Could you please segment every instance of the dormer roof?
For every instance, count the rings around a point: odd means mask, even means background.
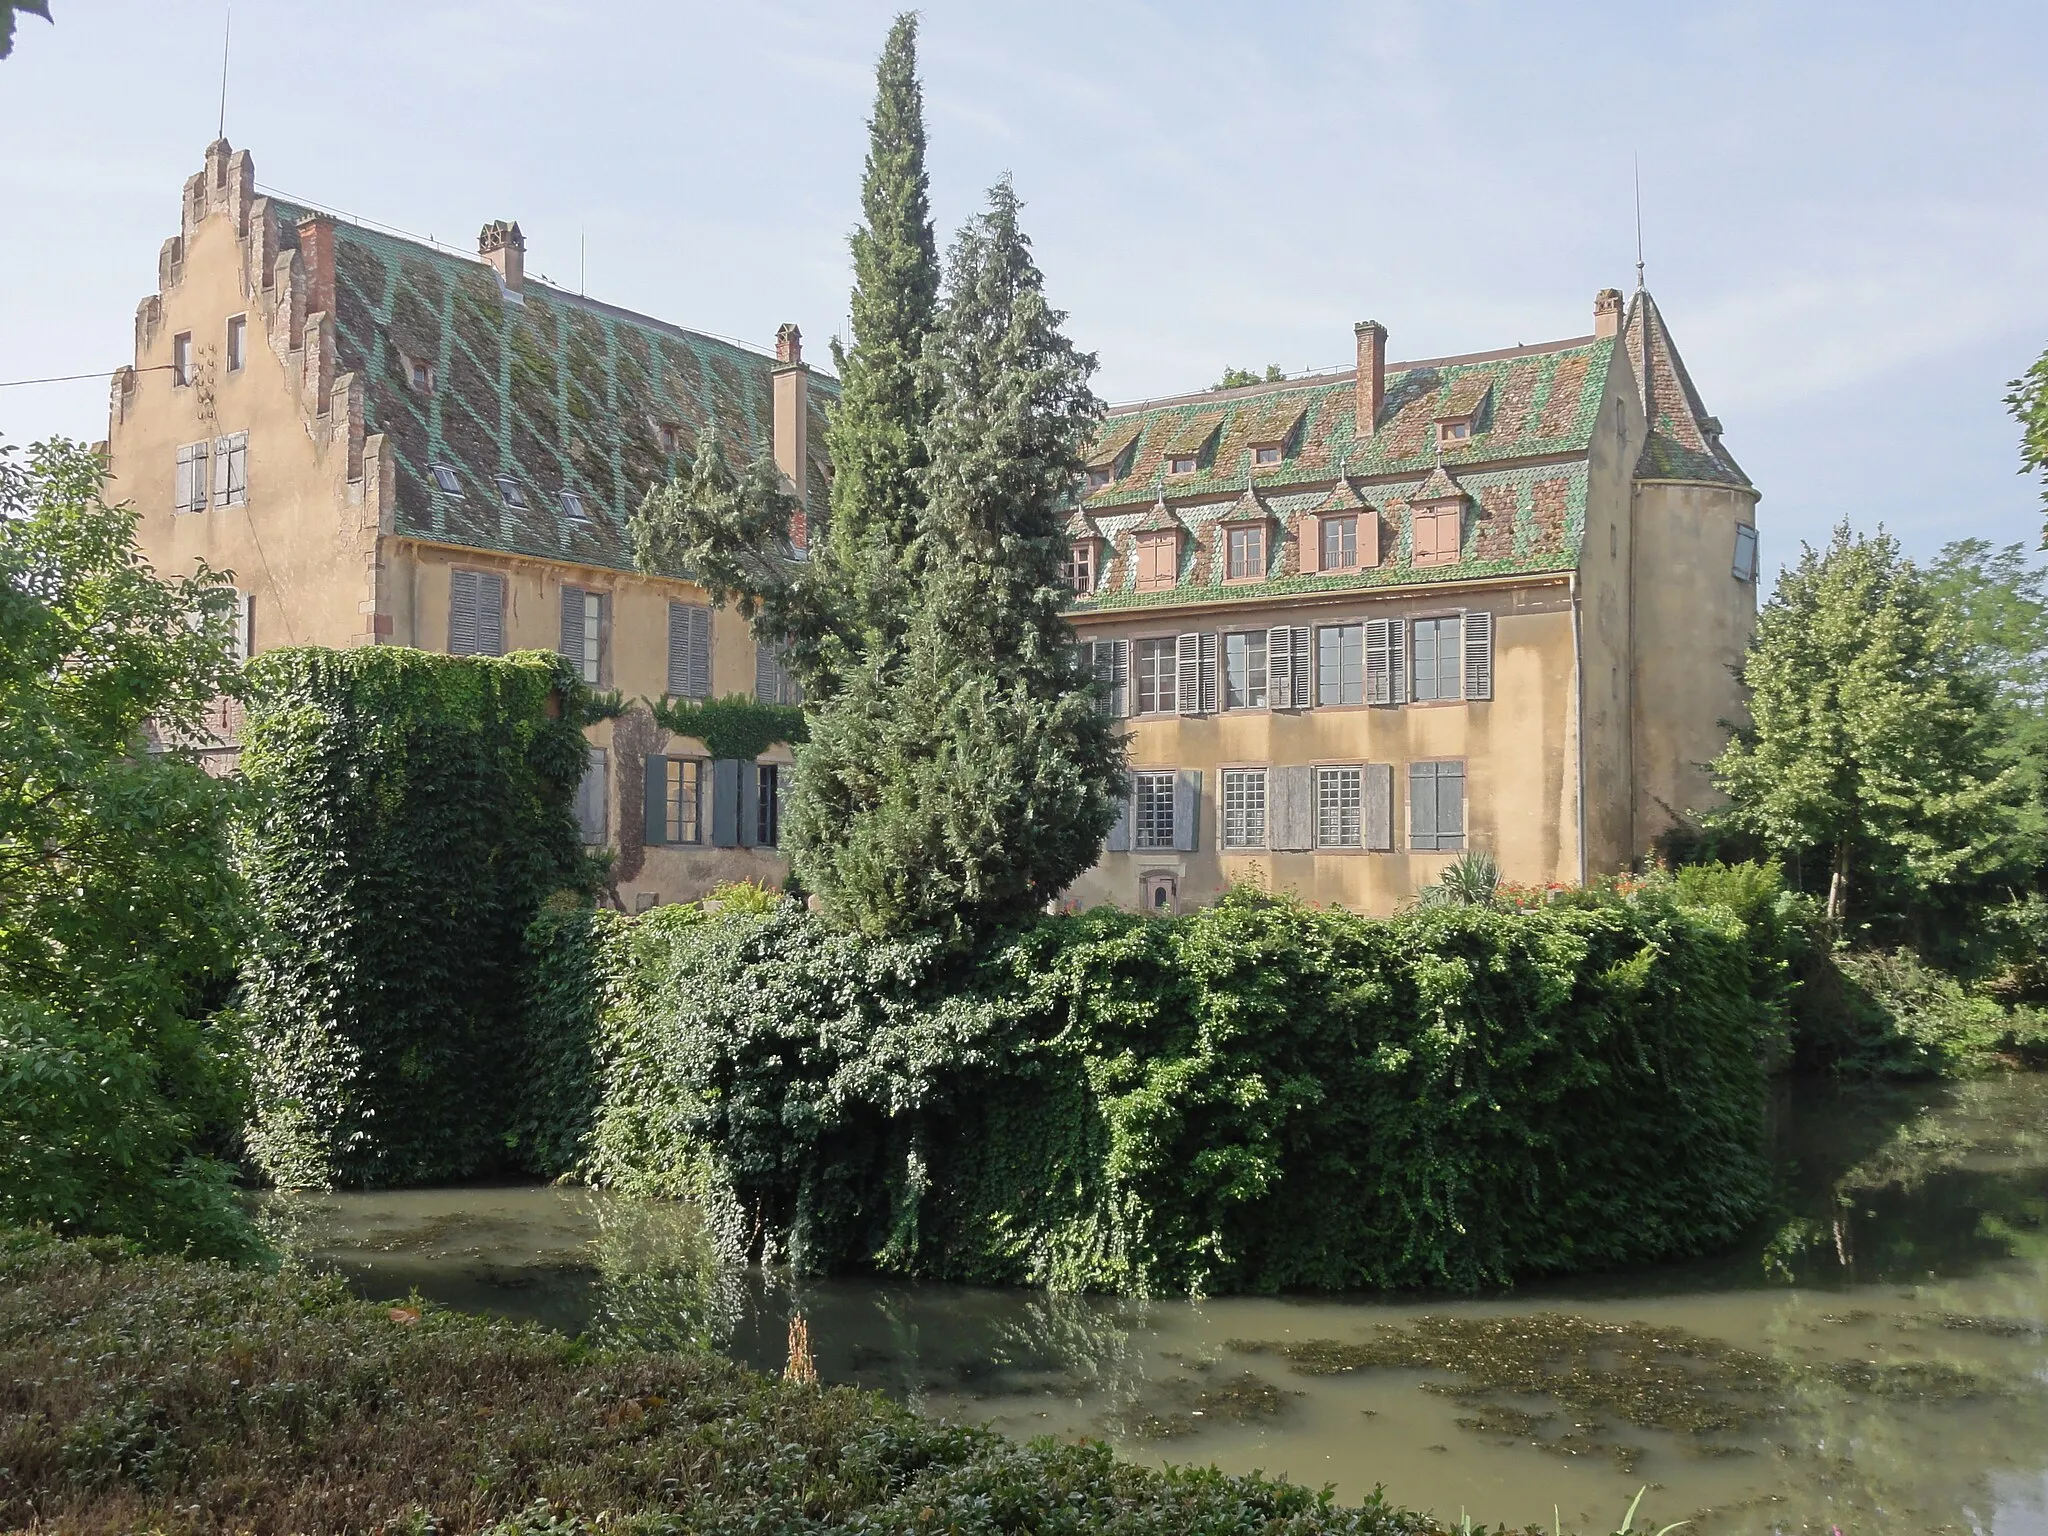
[[[1341,514],[1369,510],[1369,505],[1360,494],[1350,479],[1340,478],[1313,510],[1317,514]]]
[[[1273,513],[1266,503],[1253,488],[1248,485],[1240,497],[1219,521],[1236,524],[1272,521]]]
[[[1227,413],[1221,410],[1196,413],[1186,421],[1164,446],[1163,455],[1168,458],[1198,454],[1214,438]]]
[[[1163,498],[1156,502],[1146,516],[1132,526],[1131,532],[1149,532],[1166,530],[1183,531],[1184,525]]]
[[[1467,494],[1442,465],[1438,464],[1420,486],[1404,495],[1403,499],[1411,505],[1467,499]]]

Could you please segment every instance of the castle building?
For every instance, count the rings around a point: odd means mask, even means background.
[[[1384,327],[1359,324],[1355,370],[1114,408],[1094,443],[1069,527],[1073,619],[1112,710],[1131,728],[1130,796],[1100,860],[1064,898],[1166,911],[1206,902],[1239,879],[1374,913],[1408,902],[1464,851],[1485,851],[1519,884],[1568,884],[1623,867],[1684,813],[1714,800],[1705,769],[1743,708],[1735,676],[1756,620],[1756,490],[1724,447],[1650,295],[1597,294],[1591,336],[1420,362],[1388,363]],[[159,571],[232,570],[240,598],[239,649],[397,644],[459,654],[558,649],[592,685],[634,699],[795,698],[775,656],[694,584],[636,571],[626,521],[648,488],[672,477],[713,423],[738,457],[770,452],[803,506],[791,543],[799,559],[828,500],[824,410],[838,386],[803,363],[798,328],[782,326],[772,355],[573,294],[527,273],[517,224],[486,224],[474,257],[257,192],[249,154],[211,144],[136,320],[135,364],[114,376],[107,447],[114,494],[136,506],[142,550]],[[596,726],[578,811],[587,841],[610,846],[621,905],[694,898],[724,880],[782,881],[778,805],[793,758],[783,744],[748,762],[722,761],[633,708]],[[222,715],[219,751],[232,755],[236,721]]]
[[[559,649],[594,687],[638,699],[699,699],[739,694],[792,703],[789,681],[734,611],[713,609],[699,587],[635,571],[626,520],[649,486],[666,481],[714,421],[737,460],[770,450],[807,511],[827,503],[823,407],[837,385],[804,364],[797,327],[782,326],[773,356],[580,296],[528,275],[517,224],[487,224],[473,258],[257,193],[251,156],[217,140],[184,187],[180,230],[161,247],[158,290],[137,309],[134,364],[113,378],[107,448],[114,496],[137,508],[141,550],[161,573],[189,572],[197,559],[233,573],[239,597],[238,646],[245,655],[280,646],[398,644],[457,654]],[[714,762],[702,742],[668,736],[642,708],[590,728],[591,760],[577,808],[587,842],[613,846],[620,900],[629,906],[692,897],[727,879],[781,882],[777,803],[791,753],[779,744],[755,762]],[[236,720],[221,718],[221,752],[232,755]]]
[[[1513,883],[1569,884],[1624,867],[1685,813],[1716,801],[1705,770],[1743,710],[1736,675],[1756,620],[1756,490],[1721,442],[1652,298],[1597,294],[1591,336],[1467,355],[1389,364],[1383,326],[1357,325],[1355,371],[1146,402],[1112,410],[1095,444],[1069,529],[1076,624],[1113,709],[1132,730],[1130,799],[1100,862],[1067,897],[1164,911],[1205,902],[1246,878],[1319,902],[1383,913],[1414,897],[1464,851],[1487,851]]]

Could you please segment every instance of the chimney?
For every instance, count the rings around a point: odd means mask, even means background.
[[[801,330],[792,322],[778,327],[773,378],[773,452],[776,465],[788,479],[800,505],[791,528],[792,542],[800,551],[808,546],[808,366],[802,362]]]
[[[1375,434],[1378,416],[1384,403],[1387,329],[1377,321],[1361,321],[1354,326],[1357,350],[1356,397],[1356,441],[1369,441]]]
[[[525,244],[523,235],[517,223],[497,220],[483,226],[479,236],[478,252],[496,271],[508,296],[523,297],[524,258]]]
[[[1594,334],[1597,339],[1611,338],[1619,334],[1623,310],[1623,297],[1619,290],[1605,287],[1596,294],[1594,308]]]
[[[305,274],[305,314],[334,314],[335,292],[335,224],[331,215],[311,213],[301,217],[297,225],[301,265]]]

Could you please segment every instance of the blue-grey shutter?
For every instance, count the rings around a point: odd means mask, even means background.
[[[719,759],[711,764],[711,842],[715,847],[732,847],[739,845],[739,821],[742,763],[734,759]]]
[[[1393,845],[1392,822],[1393,810],[1392,765],[1368,763],[1364,769],[1363,798],[1363,847],[1373,851],[1391,851]]]
[[[1117,817],[1107,835],[1105,851],[1119,853],[1130,852],[1135,783],[1133,775],[1125,774],[1123,786],[1123,794],[1119,804]]]
[[[1308,626],[1292,627],[1292,642],[1290,648],[1294,708],[1307,709],[1314,705],[1313,676],[1312,631]]]
[[[755,693],[758,702],[776,704],[781,702],[778,684],[776,659],[772,647],[765,643],[756,641],[756,674]]]
[[[1176,642],[1176,711],[1183,715],[1198,714],[1201,707],[1201,635],[1194,633],[1178,635]]]
[[[457,570],[450,573],[450,611],[449,652],[454,655],[474,655],[479,648],[478,607],[478,574],[473,572]]]
[[[504,582],[501,575],[479,572],[476,576],[476,620],[478,653],[491,656],[502,656],[504,649],[503,630]]]
[[[760,795],[760,768],[758,764],[737,760],[737,782],[739,793],[737,829],[737,841],[740,846],[749,847],[758,846],[759,839]]]
[[[1307,851],[1314,847],[1314,771],[1310,766],[1290,765],[1269,769],[1267,781],[1268,847],[1274,851]]]
[[[1412,850],[1435,850],[1439,845],[1437,764],[1432,762],[1416,762],[1410,766],[1410,799],[1411,821],[1409,845]]]
[[[580,676],[583,668],[585,640],[585,612],[584,595],[581,589],[565,585],[561,589],[561,615],[560,654],[571,661]]]
[[[645,770],[644,825],[643,842],[650,846],[661,846],[666,840],[667,774],[668,758],[651,754],[646,760]]]
[[[1269,629],[1267,637],[1268,672],[1268,701],[1271,708],[1278,710],[1294,709],[1306,704],[1306,698],[1297,703],[1293,687],[1292,643],[1295,631],[1292,627],[1282,626]]]
[[[710,690],[710,610],[702,606],[670,602],[669,608],[667,690],[670,696],[697,699],[709,698]]]
[[[1437,787],[1438,847],[1443,848],[1458,848],[1463,846],[1465,829],[1464,765],[1459,761],[1438,764]]]
[[[1219,635],[1214,632],[1206,632],[1200,635],[1199,647],[1201,688],[1200,697],[1201,713],[1206,714],[1218,713],[1220,682]]]
[[[1464,697],[1468,700],[1484,701],[1493,698],[1493,615],[1489,612],[1468,612],[1463,617]]]
[[[1198,770],[1183,770],[1176,771],[1174,786],[1173,821],[1174,847],[1176,851],[1191,852],[1198,848],[1202,773]]]
[[[1388,675],[1391,698],[1387,701],[1393,704],[1405,704],[1410,697],[1408,663],[1407,620],[1395,619],[1388,622]]]

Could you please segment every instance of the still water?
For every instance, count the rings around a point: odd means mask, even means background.
[[[1102,1437],[1141,1462],[1204,1462],[1332,1485],[1350,1502],[1382,1482],[1394,1501],[1458,1519],[1608,1529],[1645,1483],[1644,1516],[1705,1532],[1977,1533],[2048,1536],[2048,1074],[1896,1092],[1789,1089],[1773,1113],[1781,1204],[1745,1248],[1710,1261],[1524,1288],[1489,1298],[1293,1297],[1141,1302],[857,1279],[802,1283],[717,1267],[689,1208],[629,1202],[570,1188],[488,1188],[272,1198],[264,1217],[282,1245],[376,1297],[407,1294],[619,1341],[708,1344],[759,1368],[781,1368],[791,1310],[804,1311],[822,1378],[880,1389],[927,1413],[988,1423],[1010,1434]]]

